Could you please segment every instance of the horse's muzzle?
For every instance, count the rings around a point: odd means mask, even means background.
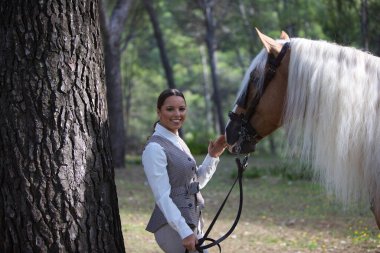
[[[255,151],[256,144],[253,144],[249,142],[244,142],[239,145],[236,142],[234,145],[230,146],[228,146],[228,151],[233,154],[236,155],[243,155],[251,153]]]
[[[235,154],[247,154],[255,151],[256,142],[253,142],[248,140],[244,138],[242,138],[242,122],[240,121],[234,120],[230,120],[227,124],[225,129],[226,139],[228,145],[228,149],[230,153]]]

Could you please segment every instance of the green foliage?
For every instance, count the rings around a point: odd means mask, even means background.
[[[200,142],[197,140],[193,139],[189,141],[187,141],[187,144],[193,155],[198,155],[207,154],[208,150],[208,143],[206,142]]]
[[[141,164],[141,156],[133,155],[127,155],[126,159],[126,163],[128,164],[132,164],[139,165]]]
[[[326,8],[325,15],[330,18],[324,18],[320,20],[326,34],[330,39],[338,43],[349,45],[356,46],[360,45],[360,15],[360,1],[358,0],[343,1],[333,0],[325,0]]]
[[[236,1],[220,0],[213,11],[216,24],[216,49],[218,65],[218,76],[222,101],[222,110],[227,121],[227,114],[232,108],[244,74],[254,56],[263,48],[253,28],[257,27],[267,34],[277,38],[283,29],[292,36],[306,37],[316,39],[324,39],[355,46],[360,45],[360,0],[343,1],[339,0],[324,0],[320,1],[308,0],[242,0]],[[198,9],[195,1],[176,1],[158,0],[154,3],[177,87],[185,92],[189,110],[187,121],[184,126],[185,140],[196,154],[207,150],[207,141],[218,134],[214,115],[215,109],[212,102],[212,97],[205,97],[205,83],[212,94],[209,69],[204,37],[206,33],[202,12]],[[130,109],[126,112],[126,129],[128,141],[128,153],[139,153],[147,137],[151,134],[153,123],[157,120],[156,109],[156,100],[159,93],[168,86],[149,19],[140,6],[141,2],[135,2],[134,10],[139,10],[138,22],[133,26],[130,20],[126,29],[126,34],[133,32],[134,36],[122,54],[122,77],[124,81],[123,91],[126,99],[123,104]],[[255,153],[262,155],[271,154],[284,155],[284,134],[281,129],[260,142]],[[370,48],[374,53],[380,51],[377,41],[380,35],[377,26],[380,8],[379,1],[368,0]],[[116,1],[109,1],[107,6],[112,7]],[[283,173],[291,170],[287,168]],[[211,117],[207,116],[211,111]]]

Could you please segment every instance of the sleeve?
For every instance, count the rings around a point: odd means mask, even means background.
[[[208,153],[203,162],[198,168],[197,173],[200,189],[204,188],[213,175],[219,162],[219,157],[215,158],[213,157],[211,157]]]
[[[146,147],[142,155],[142,161],[145,173],[149,184],[154,196],[156,203],[164,215],[167,220],[169,225],[175,230],[179,233],[180,237],[183,239],[193,233],[193,232],[187,224],[185,220],[182,216],[179,210],[170,197],[171,186],[170,185],[166,167],[167,167],[167,161],[165,153],[163,149],[159,144],[155,143],[149,143]]]

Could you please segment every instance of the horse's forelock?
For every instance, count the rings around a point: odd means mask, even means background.
[[[268,55],[267,51],[263,48],[259,53],[252,61],[249,67],[245,73],[244,77],[241,83],[237,98],[239,98],[242,92],[246,90],[250,80],[251,74],[254,70],[255,71],[255,75],[258,75],[260,81],[256,82],[255,81],[256,88],[260,93],[262,90],[262,85],[263,83],[265,66]]]

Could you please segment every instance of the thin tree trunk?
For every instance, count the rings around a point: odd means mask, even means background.
[[[200,0],[200,4],[203,12],[204,13],[206,30],[205,40],[208,54],[209,66],[210,66],[211,78],[214,92],[213,94],[213,98],[216,109],[218,120],[219,129],[220,133],[224,133],[225,129],[225,123],[222,111],[221,100],[220,96],[218,76],[217,69],[216,51],[215,26],[213,18],[212,7],[212,1],[206,0]]]
[[[204,46],[200,46],[200,52],[201,60],[203,68],[203,81],[204,93],[205,105],[206,125],[207,130],[208,130],[214,125],[212,121],[212,112],[210,103],[211,99],[209,84],[208,74],[207,67],[207,57],[205,51]]]
[[[121,37],[122,33],[125,29],[125,24],[128,17],[132,0],[118,0],[113,10],[111,17],[108,18],[106,12],[104,3],[101,6],[101,22],[104,36],[105,64],[107,87],[107,93],[108,109],[110,124],[110,133],[112,156],[114,164],[116,168],[123,168],[125,165],[125,133],[124,124],[123,101],[123,96],[121,72],[120,66],[121,62]]]
[[[366,0],[361,0],[361,29],[362,45],[364,50],[368,51],[369,49],[369,44],[368,25],[368,1]]]
[[[157,16],[151,0],[144,0],[144,5],[146,10],[148,14],[154,31],[154,35],[159,49],[162,65],[164,69],[168,85],[169,88],[174,89],[176,88],[174,77],[171,65],[169,59],[167,55],[167,52],[165,44]],[[184,131],[182,127],[180,130],[179,128],[179,134],[182,138],[184,135]]]
[[[275,135],[270,135],[268,139],[269,143],[270,153],[272,155],[277,155],[277,146],[275,140]]]
[[[118,207],[118,203],[110,148],[106,98],[104,80],[103,48],[98,19],[98,0],[75,0],[64,2],[53,0],[48,2],[38,1],[1,0],[0,5],[0,175],[0,252],[125,252]]]
[[[165,44],[162,33],[160,28],[158,19],[154,8],[151,0],[144,0],[144,4],[148,14],[154,31],[154,35],[158,46],[161,58],[161,60],[165,73],[168,84],[168,87],[173,89],[177,87],[176,86],[174,80],[172,68],[168,58],[166,49]]]
[[[251,58],[254,54],[254,49],[253,44],[254,46],[257,41],[257,35],[255,32],[254,28],[250,23],[247,16],[246,12],[246,8],[242,0],[239,0],[239,9],[241,16],[241,17],[243,20],[244,26],[246,30],[246,32],[249,36],[252,41],[252,42],[248,44],[249,48],[249,52],[251,56]]]
[[[125,122],[126,128],[128,131],[129,127],[130,117],[129,117],[131,114],[131,108],[132,92],[134,85],[133,81],[129,80],[128,79],[126,85],[127,91],[125,96],[126,104],[125,109],[126,115]],[[133,74],[133,71],[129,71],[130,75],[128,76],[132,77],[129,79],[132,79]],[[131,67],[132,69],[132,65],[130,65]]]

